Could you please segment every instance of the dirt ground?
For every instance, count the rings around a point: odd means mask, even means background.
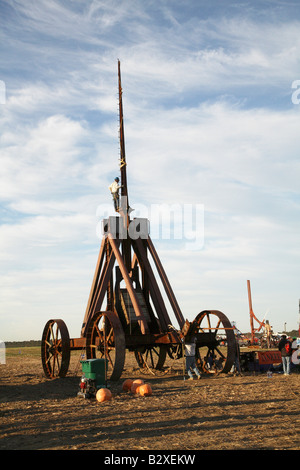
[[[45,378],[39,357],[26,357],[22,355],[7,358],[5,365],[0,365],[0,449],[23,450],[123,450],[173,450],[179,451],[202,450],[300,450],[299,418],[300,406],[300,374],[295,372],[288,377],[278,373],[269,378],[266,373],[250,373],[239,376],[224,374],[217,376],[207,375],[200,380],[189,381],[183,380],[182,361],[171,363],[172,368],[159,373],[142,375],[131,354],[127,353],[125,368],[120,381],[109,384],[114,398],[109,402],[99,403],[94,399],[77,398],[81,369],[78,357],[73,357],[67,378],[50,380]],[[124,378],[141,378],[152,385],[153,393],[151,397],[134,396],[121,390]]]

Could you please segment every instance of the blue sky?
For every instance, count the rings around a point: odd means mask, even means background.
[[[300,297],[299,190],[300,106],[293,101],[293,82],[300,79],[300,14],[298,1],[234,1],[170,0],[82,1],[42,0],[29,2],[4,0],[1,4],[1,61],[0,78],[6,89],[6,101],[0,105],[1,135],[0,196],[0,337],[2,341],[40,339],[45,322],[51,318],[63,318],[73,338],[79,336],[100,244],[97,228],[102,205],[110,205],[113,212],[108,186],[119,172],[117,60],[121,61],[126,148],[130,202],[133,207],[149,207],[153,204],[204,205],[204,245],[196,250],[187,249],[184,240],[154,240],[156,246],[185,318],[192,320],[203,309],[219,309],[244,332],[250,329],[246,279],[251,279],[253,307],[258,319],[268,318],[275,331],[298,328],[298,301]]]

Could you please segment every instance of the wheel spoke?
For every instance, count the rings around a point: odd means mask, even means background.
[[[167,352],[167,348],[163,346],[151,346],[153,347],[148,347],[143,350],[145,351],[140,351],[136,350],[135,355],[137,362],[139,366],[142,370],[148,371],[148,369],[154,369],[159,370],[163,367],[166,357]]]
[[[102,331],[100,330],[98,325],[95,325],[95,332],[99,338],[103,336]]]
[[[217,351],[219,355],[223,358],[225,358],[225,356],[221,350],[217,347],[216,346],[215,351]]]
[[[107,336],[106,337],[107,344],[110,340],[113,342],[113,329],[111,328]]]

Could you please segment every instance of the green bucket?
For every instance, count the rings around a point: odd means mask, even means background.
[[[87,359],[89,360],[80,361],[82,365],[82,372],[87,379],[95,380],[97,388],[101,388],[106,387],[106,372],[108,364],[108,359]]]

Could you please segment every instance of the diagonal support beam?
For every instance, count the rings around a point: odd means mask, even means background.
[[[117,244],[115,239],[108,233],[108,238],[117,261],[125,283],[128,292],[134,309],[135,311],[142,334],[149,333],[149,329],[146,321],[143,314],[130,277],[122,256],[120,252]]]
[[[150,252],[154,261],[156,267],[167,295],[174,312],[176,318],[181,329],[185,322],[185,321],[180,308],[178,304],[173,291],[166,274],[150,237],[149,235],[147,239],[147,244]]]
[[[100,248],[96,266],[93,280],[91,288],[87,305],[83,322],[82,327],[82,332],[87,322],[91,306],[94,300],[95,295],[96,293],[100,275],[104,259],[105,251],[105,237],[103,237]]]
[[[168,329],[168,327],[171,323],[165,304],[158,285],[156,280],[151,266],[147,256],[146,247],[145,248],[142,241],[139,237],[135,242],[136,249],[138,258],[140,262],[143,266],[143,270],[147,273],[147,277],[149,284],[149,289],[150,293],[154,306],[159,318],[162,327],[166,332]]]
[[[103,301],[107,291],[108,284],[112,274],[113,267],[115,263],[115,257],[114,253],[111,253],[110,255],[107,263],[103,270],[103,272],[101,276],[101,282],[99,283],[99,287],[97,292],[97,296],[96,296],[90,312],[90,318],[98,311],[100,311],[102,306]]]
[[[113,267],[115,263],[115,256],[112,251],[106,263],[103,263],[103,259],[101,266],[97,264],[96,272],[94,278],[93,284],[95,283],[92,290],[93,290],[91,298],[89,301],[84,320],[82,327],[81,336],[85,336],[89,320],[91,319],[96,312],[101,310],[102,304],[107,291],[108,284],[112,274]],[[105,243],[108,243],[103,237],[104,242],[103,251],[105,251]],[[117,247],[120,242],[118,241]],[[99,256],[100,259],[100,253]]]

